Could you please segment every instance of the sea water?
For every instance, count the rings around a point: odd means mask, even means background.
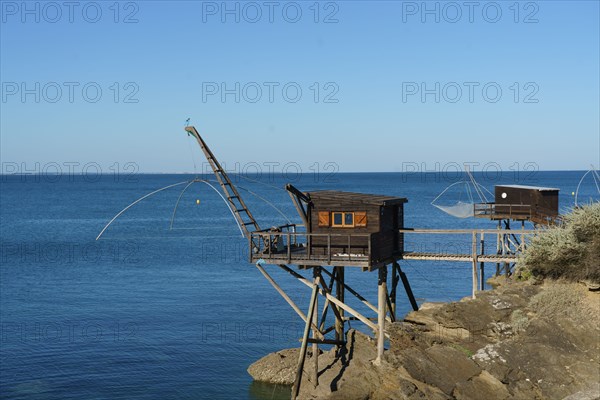
[[[79,176],[1,175],[0,208],[1,223],[0,312],[0,397],[6,399],[269,399],[289,396],[286,388],[252,382],[246,367],[264,355],[280,349],[298,346],[304,324],[248,260],[248,247],[224,202],[207,184],[195,183],[182,196],[171,225],[174,207],[185,184],[164,190],[131,207],[96,241],[96,236],[113,216],[136,199],[159,188],[193,179],[193,175]],[[496,228],[496,222],[482,219],[458,219],[443,213],[429,203],[449,185],[466,177],[440,173],[342,173],[331,175],[271,176],[231,176],[262,228],[300,221],[283,185],[289,181],[303,191],[332,189],[406,197],[405,226],[419,228]],[[471,275],[469,263],[403,261],[401,265],[409,279],[418,301],[454,301],[471,294]],[[502,173],[475,173],[477,181],[492,192],[495,184],[515,183],[559,188],[562,212],[573,206],[575,189],[585,171],[517,173],[511,171]],[[406,245],[425,251],[469,249],[471,239],[406,237]],[[302,308],[307,308],[309,289],[274,266],[266,268]],[[346,282],[375,303],[377,287],[376,273],[353,270],[346,273]],[[581,185],[579,201],[599,197],[592,180]],[[470,201],[464,190],[449,190],[442,202]],[[405,314],[411,308],[401,289],[398,295],[399,314]],[[491,275],[496,268],[489,266],[485,274]],[[364,329],[357,321],[351,327]],[[362,310],[360,303],[349,303]]]

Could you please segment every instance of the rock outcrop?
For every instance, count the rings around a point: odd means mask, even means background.
[[[589,291],[585,285],[562,283],[529,284],[510,281],[490,291],[480,292],[476,299],[464,299],[460,302],[444,304],[425,303],[418,312],[410,312],[404,320],[387,326],[390,335],[389,346],[381,365],[375,365],[376,345],[370,337],[354,329],[347,333],[347,345],[336,354],[334,348],[319,356],[319,385],[315,388],[311,369],[312,361],[308,359],[300,397],[307,399],[504,399],[599,399],[600,393],[600,293]],[[256,380],[289,384],[293,382],[298,354],[296,348],[271,354],[251,366],[248,371]]]

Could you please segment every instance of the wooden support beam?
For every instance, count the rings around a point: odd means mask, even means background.
[[[501,225],[501,221],[499,219],[497,230],[498,228],[497,241],[497,254],[503,254],[501,246],[501,236],[500,230],[502,229]],[[496,263],[496,274],[494,275],[499,276],[500,274],[500,263]]]
[[[342,316],[338,307],[334,304],[326,297],[325,300],[325,307],[320,327],[322,331],[325,325],[325,318],[327,314],[327,310],[330,306],[335,316],[336,323],[341,320],[343,324]],[[321,283],[321,286],[325,292],[331,295],[332,294],[333,284],[328,287],[325,285],[325,281],[319,272],[319,279]]]
[[[354,289],[343,282],[342,281],[343,288],[352,294],[359,299],[362,303],[375,312],[378,312],[378,308],[371,303],[367,300],[355,290]],[[332,276],[330,275],[332,274],[325,270],[323,270],[327,275]]]
[[[485,262],[481,261],[479,267],[479,290],[483,292],[485,285],[485,270],[484,263]],[[483,255],[485,254],[484,245],[485,247],[484,240],[484,235],[482,232],[480,235],[480,254]]]
[[[292,389],[292,394],[291,399],[295,400],[299,394],[303,370],[305,361],[311,323],[316,309],[315,305],[318,295],[318,282],[315,277],[312,287],[312,293],[310,301],[307,319],[305,326],[299,357],[295,380]]]
[[[418,311],[418,303],[417,303],[413,293],[409,282],[408,279],[405,274],[402,270],[399,264],[395,263],[397,268],[404,287],[410,303],[414,311]]]
[[[478,282],[477,275],[477,236],[476,232],[473,232],[472,237],[472,298],[475,299],[476,295]]]
[[[332,309],[336,319],[337,320],[341,321],[342,317],[339,312],[338,308],[327,299],[326,298],[326,303],[331,306],[331,310]],[[325,282],[321,274],[319,272],[319,278],[321,285],[323,289],[327,293],[331,295],[332,293],[332,287],[333,281],[329,287],[325,285]],[[324,326],[324,322],[323,320],[323,324]]]
[[[318,342],[317,342],[319,330],[313,327],[313,335],[312,339],[315,339],[312,343],[312,355],[314,362],[314,374],[313,385],[315,389],[318,385],[318,370],[319,366],[318,362],[319,354]],[[316,282],[322,281],[322,277],[320,273],[320,267],[315,267],[313,270],[313,277]],[[318,322],[318,317],[317,312],[313,312],[313,326],[317,326]],[[316,297],[314,307],[315,311],[318,310],[318,296]]]
[[[276,290],[292,308],[300,317],[305,323],[307,319],[306,316],[295,303],[276,282],[266,271],[259,263],[254,264],[262,274],[267,280]],[[319,338],[323,339],[324,337],[321,333]],[[316,324],[315,326],[312,326],[313,329],[317,328]]]
[[[308,342],[310,343],[314,343],[331,345],[335,345],[342,346],[346,344],[346,342],[344,341],[340,341],[328,339],[321,340],[310,338],[308,338]]]
[[[397,262],[392,263],[392,274],[391,283],[392,287],[390,295],[391,305],[391,312],[395,320],[397,316],[396,309],[397,291],[397,287],[399,280],[398,270],[399,266]]]
[[[337,310],[337,308],[333,305],[326,299],[323,308],[321,315],[321,320],[319,326],[320,331],[324,331],[325,321],[326,323],[327,312],[330,306],[333,309]],[[328,286],[326,286],[321,274],[320,278],[321,286],[325,289],[326,287],[328,292],[331,293],[333,289],[333,285],[335,281],[336,270],[334,269],[333,273]]]
[[[320,294],[324,296],[328,299],[333,303],[347,312],[356,317],[362,322],[374,331],[377,331],[377,325],[373,323],[367,318],[357,311],[351,307],[344,303],[336,299],[336,298],[322,290],[319,290]],[[279,264],[278,266],[289,273],[295,277],[301,282],[310,287],[313,285],[306,279],[300,275],[284,264]]]
[[[379,269],[378,278],[378,314],[377,337],[377,352],[376,365],[381,363],[384,351],[385,333],[385,320],[387,301],[386,303],[387,293],[387,267],[383,267]]]
[[[345,272],[344,267],[335,267],[336,275],[336,297],[339,301],[344,302],[344,274]],[[339,310],[340,318],[335,320],[335,330],[336,332],[335,337],[337,341],[343,341],[345,337],[344,311],[344,310],[340,308]]]
[[[392,305],[390,297],[388,293],[387,292],[387,287],[386,290],[386,296],[387,310],[389,313],[391,322],[395,322],[396,320],[392,310]]]

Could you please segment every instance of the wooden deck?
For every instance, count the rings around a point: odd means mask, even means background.
[[[307,266],[353,266],[365,268],[370,268],[371,264],[369,256],[364,254],[356,254],[336,253],[329,255],[322,255],[308,254],[306,247],[296,247],[292,246],[289,251],[286,249],[282,251],[268,251],[260,253],[253,253],[251,256],[251,262],[255,263],[259,260],[263,260],[269,264],[289,264]]]
[[[250,262],[255,263],[261,260],[268,264],[283,264],[300,266],[301,268],[319,266],[359,267],[370,271],[400,260],[441,261],[480,263],[515,263],[518,257],[518,253],[523,250],[525,243],[525,237],[535,234],[535,230],[501,230],[497,229],[487,230],[457,229],[401,229],[402,234],[414,234],[470,236],[472,253],[426,252],[405,250],[401,253],[395,254],[392,258],[383,260],[373,260],[370,256],[371,246],[364,247],[351,247],[350,243],[358,236],[367,236],[370,244],[370,235],[360,235],[350,234],[341,236],[347,238],[348,246],[345,252],[337,252],[329,245],[323,248],[324,254],[311,254],[307,246],[308,242],[316,236],[328,238],[327,242],[332,243],[332,234],[312,234],[293,232],[269,232],[263,231],[251,233],[250,242]],[[488,246],[488,252],[484,251],[484,236],[491,236],[491,241],[495,246]],[[521,241],[515,244],[518,235]]]
[[[406,252],[402,255],[402,259],[407,260],[417,260],[440,261],[477,262],[485,262],[496,263],[507,262],[512,263],[517,260],[517,255],[513,254],[480,254],[475,257],[475,260],[472,254],[456,254],[438,253],[416,252]]]

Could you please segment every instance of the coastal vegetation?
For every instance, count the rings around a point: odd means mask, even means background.
[[[561,279],[574,282],[583,281],[588,281],[592,283],[600,284],[600,202],[573,209],[562,217],[562,223],[549,227],[534,237],[521,258],[518,264],[522,277],[532,276],[537,279],[544,278]]]

